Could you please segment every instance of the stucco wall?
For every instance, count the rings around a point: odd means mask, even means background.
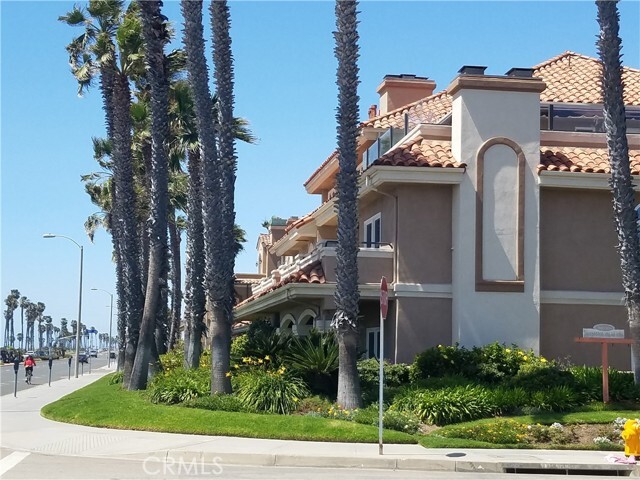
[[[395,300],[395,306],[398,310],[397,343],[397,362],[411,363],[416,355],[426,349],[440,344],[445,345],[451,344],[452,337],[451,320],[451,299],[425,298],[400,298]]]
[[[568,357],[571,363],[579,365],[585,364],[593,366],[601,364],[601,349],[600,344],[593,344],[575,343],[574,338],[582,335],[582,328],[588,328],[599,323],[611,324],[620,329],[625,329],[625,338],[630,337],[626,319],[626,309],[622,306],[584,305],[541,304],[540,354],[548,358],[564,359]],[[625,345],[614,345],[609,347],[609,360],[612,367],[624,370],[630,370],[630,347]]]
[[[398,225],[397,254],[399,282],[419,284],[450,284],[452,280],[452,226],[451,222],[452,206],[452,187],[447,185],[426,185],[416,186],[404,185],[397,191],[398,201]]]
[[[564,189],[541,189],[540,254],[541,290],[571,290],[617,292],[622,290],[622,284],[619,258],[615,247],[617,243],[612,211],[611,194],[607,191]]]

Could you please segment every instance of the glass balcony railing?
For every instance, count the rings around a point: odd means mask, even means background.
[[[395,146],[406,134],[405,129],[403,128],[390,128],[379,136],[377,140],[368,148],[364,155],[364,159],[365,169]]]

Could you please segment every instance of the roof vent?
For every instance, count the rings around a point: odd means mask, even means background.
[[[484,73],[487,67],[485,66],[481,66],[463,65],[458,72],[459,73],[463,75],[484,75]]]
[[[507,71],[505,75],[507,76],[514,77],[527,78],[531,78],[533,77],[534,69],[530,68],[521,68],[515,67]]]
[[[427,77],[418,76],[414,74],[388,74],[383,78],[388,79],[392,79],[413,80],[429,80],[429,78]]]

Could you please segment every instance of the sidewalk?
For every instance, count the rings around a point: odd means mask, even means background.
[[[385,445],[383,456],[378,455],[378,444],[360,444],[271,440],[102,429],[54,422],[40,416],[40,408],[102,377],[111,371],[104,367],[77,379],[55,381],[50,385],[34,386],[16,398],[8,395],[0,397],[1,435],[0,446],[15,450],[52,455],[160,460],[245,465],[271,466],[370,468],[470,472],[500,472],[544,469],[548,473],[553,470],[563,473],[584,473],[607,470],[611,473],[640,477],[640,467],[608,463],[605,458],[609,452],[540,450],[426,449],[418,445]]]

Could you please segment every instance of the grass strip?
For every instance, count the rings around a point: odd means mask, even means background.
[[[111,385],[107,376],[44,407],[41,412],[44,417],[52,420],[95,427],[177,433],[275,439],[357,443],[378,443],[378,427],[358,424],[353,422],[306,416],[259,414],[211,411],[171,405],[155,405],[146,400],[144,392],[126,391],[119,384]],[[416,444],[418,438],[402,432],[384,430],[384,442],[389,443]]]

